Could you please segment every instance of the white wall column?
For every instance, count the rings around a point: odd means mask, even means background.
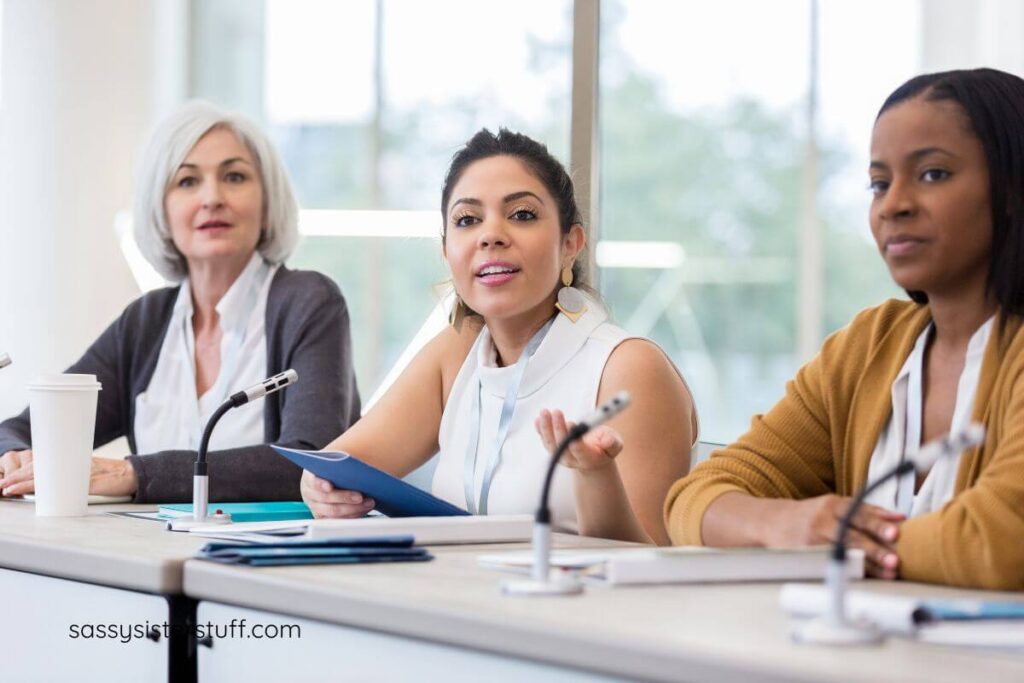
[[[1000,69],[1024,77],[1024,41],[1020,40],[1024,27],[1024,4],[1018,0],[924,0],[922,4],[922,72],[973,68],[985,66]]]
[[[93,0],[85,3],[56,0],[6,0],[3,7],[2,68],[0,80],[0,350],[9,350],[16,364],[0,374],[0,418],[11,414],[27,401],[25,383],[36,374],[63,370],[139,293],[118,248],[112,229],[115,212],[130,206],[134,166],[139,148],[152,122],[154,105],[159,103],[154,84],[155,3],[150,0]]]

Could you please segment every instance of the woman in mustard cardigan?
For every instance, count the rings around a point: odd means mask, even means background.
[[[931,440],[976,421],[987,426],[986,442],[955,459],[940,460],[928,473],[909,476],[879,489],[855,518],[849,544],[864,549],[871,576],[994,589],[1024,589],[1024,332],[1021,327],[1024,304],[1024,80],[1003,72],[983,69],[925,75],[910,80],[889,96],[876,119],[870,146],[871,231],[893,279],[910,294],[911,301],[892,300],[859,314],[847,327],[828,338],[818,355],[788,383],[785,396],[766,414],[754,417],[750,430],[673,486],[664,508],[670,535],[676,544],[785,547],[825,544],[835,539],[838,522],[858,489]]]

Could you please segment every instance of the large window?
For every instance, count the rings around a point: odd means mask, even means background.
[[[730,441],[781,395],[784,383],[829,333],[846,323],[859,309],[896,295],[867,231],[867,149],[873,117],[886,93],[921,68],[922,5],[916,0],[841,2],[805,0],[682,2],[604,0],[600,3],[597,155],[599,162],[597,259],[601,289],[620,325],[659,342],[682,370],[697,398],[705,439]],[[243,110],[267,125],[287,162],[304,208],[329,211],[293,257],[292,266],[321,269],[339,281],[350,303],[359,377],[365,395],[372,393],[437,303],[446,274],[439,247],[441,181],[452,153],[480,126],[516,128],[542,139],[567,164],[572,132],[573,1],[525,0],[497,16],[494,4],[470,0],[263,0],[192,0],[191,93]],[[378,210],[392,226],[361,219],[361,210]]]
[[[625,328],[658,341],[679,365],[695,393],[702,420],[702,439],[731,441],[748,426],[751,415],[768,409],[781,395],[785,381],[827,333],[846,323],[860,309],[896,294],[871,243],[867,223],[867,143],[874,114],[888,90],[915,72],[918,51],[909,39],[918,7],[912,3],[822,3],[820,17],[809,0],[729,0],[712,3],[631,2],[602,2],[600,120],[601,161],[601,238],[652,243],[633,262],[602,270],[602,290]],[[801,348],[801,326],[809,326],[810,343]],[[887,45],[872,57],[866,44]],[[824,297],[806,296],[824,286]]]
[[[440,251],[440,190],[450,156],[478,129],[505,127],[520,130],[547,142],[554,153],[564,160],[568,144],[572,5],[568,0],[523,0],[496,21],[492,5],[471,0],[346,0],[271,0],[248,2],[193,2],[193,26],[203,25],[193,46],[193,94],[246,111],[266,124],[285,159],[304,208],[331,210],[401,210],[418,212],[409,231],[393,230],[381,238],[356,215],[339,213],[334,224],[305,239],[290,263],[294,267],[319,269],[333,277],[343,289],[351,308],[358,379],[367,398],[376,388],[437,303],[447,277]],[[225,53],[220,37],[231,33],[235,49]],[[242,5],[247,21],[237,21]]]

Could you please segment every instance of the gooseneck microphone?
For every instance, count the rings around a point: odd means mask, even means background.
[[[12,362],[8,354],[4,353],[0,353],[0,370],[12,364]]]
[[[191,518],[177,518],[168,523],[169,530],[186,530],[191,526],[207,522],[209,498],[209,484],[207,470],[207,450],[212,433],[219,420],[230,410],[265,397],[297,382],[298,376],[295,370],[289,369],[241,391],[233,394],[213,412],[204,429],[193,470],[193,514]]]
[[[533,535],[534,558],[531,580],[504,581],[502,588],[505,593],[515,595],[562,594],[579,593],[583,586],[575,579],[561,578],[553,581],[550,576],[551,530],[551,513],[549,505],[550,489],[555,471],[562,456],[572,443],[581,438],[593,428],[613,418],[630,405],[630,397],[627,391],[621,391],[571,428],[567,434],[553,451],[545,477],[540,500],[535,516]]]
[[[959,456],[965,449],[979,445],[984,441],[986,431],[983,425],[972,422],[962,430],[944,435],[924,445],[917,454],[905,457],[903,461],[863,488],[854,498],[840,522],[829,563],[826,568],[825,584],[828,591],[828,606],[824,616],[807,623],[805,628],[794,632],[794,639],[800,642],[836,645],[861,644],[877,642],[882,636],[870,625],[852,623],[847,617],[845,606],[845,597],[847,584],[846,561],[847,557],[846,540],[854,518],[868,496],[886,482],[915,471],[925,473],[941,458]]]

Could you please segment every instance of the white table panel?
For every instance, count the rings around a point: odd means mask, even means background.
[[[164,682],[168,675],[168,656],[167,639],[162,633],[157,641],[139,635],[148,632],[149,625],[163,625],[168,617],[168,602],[162,597],[15,571],[0,569],[0,599],[3,615],[0,619],[0,650],[3,654],[0,680],[15,682],[74,681],[78,682],[129,683]],[[100,628],[117,637],[97,638]],[[73,637],[73,627],[77,627],[78,638]]]
[[[226,636],[230,624],[238,626],[233,637],[214,637],[210,647],[200,647],[198,653],[199,680],[203,683],[224,683],[234,681],[288,681],[292,683],[321,683],[325,681],[372,681],[376,683],[403,683],[410,681],[457,683],[477,683],[481,681],[500,681],[504,683],[608,683],[625,680],[467,649],[447,646],[385,633],[336,625],[210,602],[201,602],[198,609],[197,623],[201,626],[209,624]],[[258,634],[268,632],[292,635],[273,639],[253,637],[252,626],[259,626]]]

